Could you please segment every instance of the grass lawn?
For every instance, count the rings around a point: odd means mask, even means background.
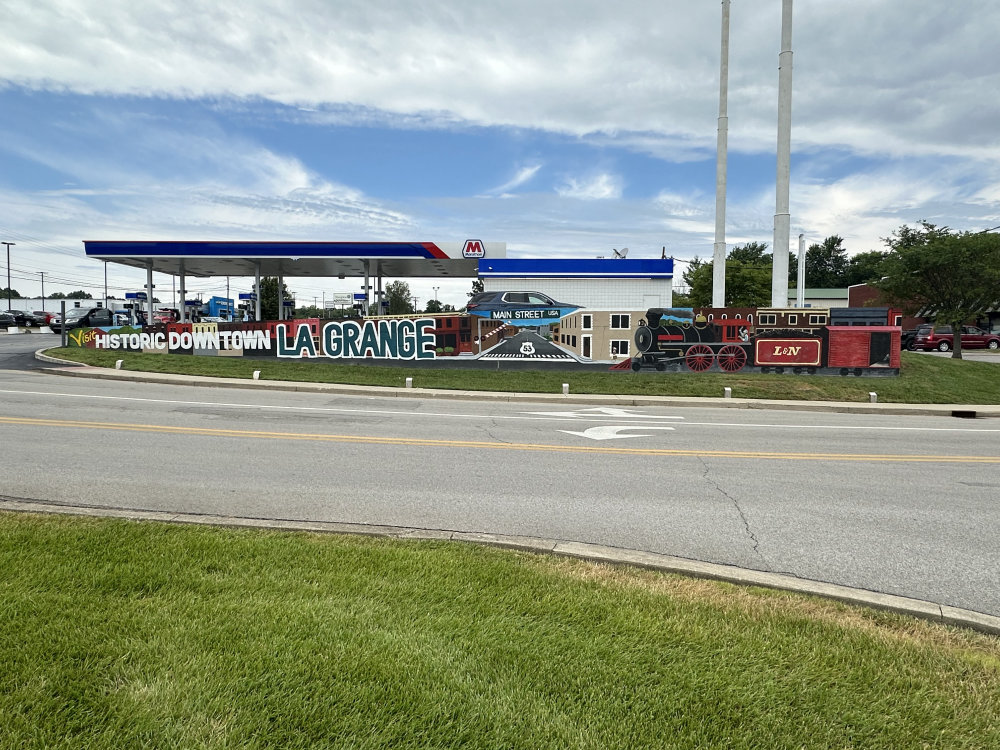
[[[449,369],[446,362],[434,369],[298,362],[285,360],[133,353],[75,348],[57,348],[48,351],[54,356],[103,367],[113,367],[117,359],[124,359],[123,369],[186,374],[197,376],[251,378],[254,370],[261,370],[260,379],[404,387],[406,378],[412,376],[414,387],[529,393],[562,393],[562,383],[570,383],[572,393],[714,397],[722,397],[724,387],[731,387],[734,398],[867,402],[869,391],[877,391],[879,402],[908,403],[1000,404],[1000,354],[996,363],[953,359],[903,351],[900,377],[890,378],[863,378],[830,376],[694,374],[676,373],[505,371]]]
[[[993,748],[1000,747],[1000,639],[917,620],[784,593],[476,546],[3,513],[0,521],[0,748],[490,748]]]

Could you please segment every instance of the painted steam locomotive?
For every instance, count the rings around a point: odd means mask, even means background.
[[[650,308],[635,333],[636,354],[629,364],[634,372],[649,366],[658,370],[735,373],[742,372],[877,376],[893,376],[899,373],[901,328],[893,323],[893,311],[883,308],[845,308],[833,310],[814,308],[775,308],[752,310],[722,310],[700,311],[684,308]]]

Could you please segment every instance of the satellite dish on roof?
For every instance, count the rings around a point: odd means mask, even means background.
[[[624,259],[627,255],[629,250],[627,247],[620,250],[613,249],[614,257],[617,258]]]

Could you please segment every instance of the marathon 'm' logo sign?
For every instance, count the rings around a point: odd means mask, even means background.
[[[463,246],[462,255],[465,258],[483,258],[486,254],[484,246],[481,240],[467,240]]]

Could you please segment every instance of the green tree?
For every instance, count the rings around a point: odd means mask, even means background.
[[[384,290],[384,296],[387,302],[387,314],[392,315],[403,315],[413,313],[414,309],[409,285],[405,282],[400,280],[396,280],[387,284]]]
[[[431,314],[435,313],[439,313],[443,311],[443,306],[438,300],[432,299],[428,301],[426,307],[425,312]]]
[[[20,300],[21,296],[17,290],[10,288],[3,288],[0,292],[0,296],[4,299],[11,298]]]
[[[482,279],[477,278],[472,281],[472,291],[467,293],[467,296],[471,297],[476,294],[484,292],[484,283]]]
[[[65,297],[67,299],[81,299],[79,300],[88,299],[86,300],[93,299],[91,294],[82,290],[77,290],[67,294]]]
[[[805,282],[806,288],[839,288],[845,285],[849,263],[846,250],[843,246],[843,237],[834,235],[827,238],[820,244],[812,244],[805,253]]]
[[[61,300],[66,299],[65,293],[60,292],[56,292],[49,295],[47,299],[54,300]]]
[[[263,320],[278,320],[278,278],[275,276],[267,276],[260,279],[260,291],[261,315]],[[285,285],[281,284],[283,300],[291,300],[292,296]]]
[[[870,284],[880,279],[884,274],[884,265],[887,253],[885,251],[874,250],[856,254],[849,259],[846,275],[843,286],[850,286],[860,284]]]
[[[953,358],[962,359],[960,326],[968,320],[977,318],[1000,303],[1000,235],[990,232],[958,232],[922,221],[917,229],[904,225],[884,240],[889,249],[884,266],[884,277],[872,284],[882,291],[887,300],[898,305],[909,314],[920,312],[942,324],[951,325],[956,334],[953,338]]]
[[[734,248],[727,254],[725,307],[770,307],[771,294],[772,256],[766,252],[766,243],[751,242]],[[701,261],[696,257],[689,264],[682,277],[691,289],[685,301],[692,307],[711,306],[713,295],[713,261]],[[792,267],[790,263],[790,276]]]

